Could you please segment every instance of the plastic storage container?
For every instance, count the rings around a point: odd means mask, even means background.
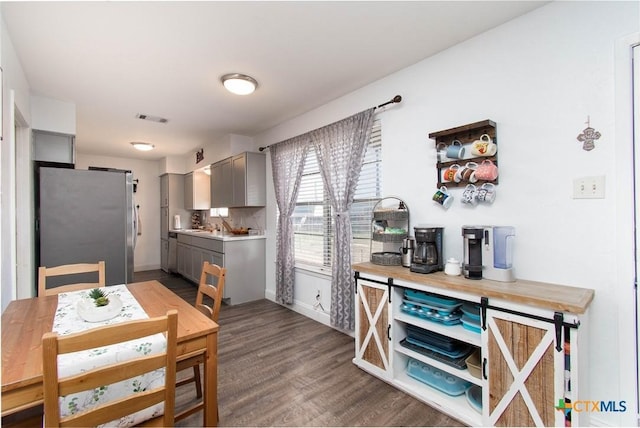
[[[481,361],[480,349],[477,349],[469,355],[465,360],[469,373],[480,380],[482,376]]]
[[[463,395],[471,383],[419,361],[409,357],[407,368],[407,374],[411,377],[444,393],[453,396]]]

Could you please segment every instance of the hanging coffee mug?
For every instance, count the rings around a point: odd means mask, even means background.
[[[448,146],[446,154],[447,157],[453,159],[461,159],[464,157],[465,149],[462,144],[459,140],[453,140],[450,146]]]
[[[498,176],[498,167],[490,160],[484,160],[476,169],[475,175],[478,180],[491,181],[495,180]]]
[[[478,202],[490,204],[494,202],[496,195],[495,185],[491,183],[485,183],[477,190],[476,198]]]
[[[462,182],[464,181],[473,183],[477,181],[477,177],[476,176],[475,171],[478,166],[476,162],[469,162],[463,167],[459,168],[455,176],[454,177],[454,181],[458,182]]]
[[[461,165],[455,164],[444,170],[443,175],[443,180],[446,181],[454,181],[457,172]]]
[[[444,143],[439,143],[437,146],[437,161],[440,162],[446,162],[450,160],[447,156],[447,145]]]
[[[496,154],[497,150],[497,145],[492,141],[491,137],[487,134],[483,134],[480,139],[473,142],[471,146],[471,152],[474,157],[487,156],[492,156]]]
[[[448,193],[446,186],[442,186],[440,189],[435,192],[432,198],[434,201],[441,205],[446,209],[450,207],[453,202],[453,196]]]
[[[468,184],[462,194],[461,201],[462,203],[466,204],[475,205],[477,202],[476,198],[477,190],[476,186],[472,184]]]

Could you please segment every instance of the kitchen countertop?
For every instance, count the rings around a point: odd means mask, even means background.
[[[266,239],[266,236],[264,234],[260,235],[234,235],[227,232],[219,231],[210,232],[202,230],[190,229],[185,229],[175,230],[173,229],[169,232],[173,232],[186,235],[218,240],[225,241],[253,240],[258,239]]]
[[[509,301],[559,311],[581,314],[585,312],[594,298],[595,290],[589,289],[517,279],[515,282],[501,282],[483,279],[479,280],[473,280],[467,279],[463,276],[450,276],[440,272],[425,274],[411,272],[409,268],[398,266],[384,266],[366,262],[352,265],[353,270],[389,278],[400,279],[445,290],[447,289],[474,294],[480,296],[500,298]]]

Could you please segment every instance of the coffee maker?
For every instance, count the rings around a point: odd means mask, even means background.
[[[430,273],[444,270],[443,253],[443,227],[426,225],[428,226],[418,226],[414,227],[414,234],[416,242],[412,261],[410,265],[410,271],[420,273]]]
[[[487,279],[505,282],[512,282],[516,280],[512,264],[513,238],[515,237],[515,228],[508,226],[462,226],[462,235],[464,240],[463,247],[464,254],[462,270],[465,277],[469,279]]]

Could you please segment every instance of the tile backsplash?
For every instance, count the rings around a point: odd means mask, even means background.
[[[229,216],[224,219],[233,227],[238,228],[244,227],[254,230],[258,230],[261,234],[264,233],[266,225],[266,209],[263,207],[245,207],[241,208],[229,208]],[[209,215],[209,211],[199,211],[200,213],[201,225],[205,226],[209,223],[215,228],[223,229],[222,223],[219,217],[212,217]]]

